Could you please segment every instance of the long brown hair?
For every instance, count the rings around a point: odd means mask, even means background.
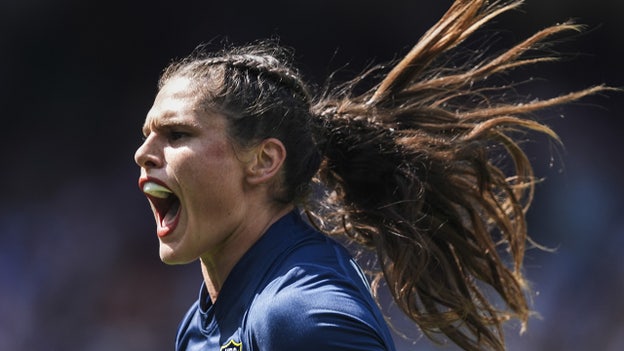
[[[377,255],[378,283],[382,277],[397,304],[430,338],[443,333],[464,350],[504,350],[502,323],[516,317],[525,325],[529,317],[528,286],[521,269],[528,236],[525,215],[533,196],[536,181],[529,161],[518,140],[530,132],[542,133],[559,142],[555,131],[531,118],[537,111],[575,100],[608,88],[598,86],[544,100],[523,101],[520,97],[506,98],[514,86],[488,84],[493,77],[521,66],[555,60],[552,56],[534,55],[547,39],[562,32],[580,30],[572,23],[559,24],[542,30],[500,54],[455,67],[452,56],[462,42],[495,16],[519,6],[522,1],[457,0],[443,17],[417,43],[405,57],[387,71],[381,65],[347,83],[314,96],[297,71],[289,64],[288,51],[269,43],[230,48],[216,53],[199,52],[167,68],[160,81],[161,86],[175,75],[193,78],[208,108],[215,108],[229,117],[230,136],[241,145],[249,145],[269,137],[280,137],[288,152],[283,181],[274,198],[281,203],[296,203],[304,207],[313,223],[328,234],[344,234]],[[380,76],[378,82],[361,94],[355,92],[362,84]],[[485,293],[492,289],[499,296],[493,300]]]

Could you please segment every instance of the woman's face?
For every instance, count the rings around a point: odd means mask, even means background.
[[[159,92],[150,111],[147,115],[143,129],[145,140],[135,153],[136,163],[141,167],[140,186],[147,196],[155,217],[160,247],[160,257],[164,262],[173,264],[190,262],[202,256],[216,253],[226,242],[234,240],[245,218],[244,162],[238,157],[226,133],[226,119],[221,115],[207,112],[198,107],[198,95],[191,82],[185,78],[172,78]]]

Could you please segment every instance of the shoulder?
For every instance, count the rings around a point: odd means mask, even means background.
[[[339,271],[327,267],[309,264],[293,267],[270,283],[255,299],[250,309],[247,321],[253,332],[253,339],[262,349],[279,350],[321,350],[325,349],[338,350],[391,350],[392,348],[384,321],[368,291],[363,291],[360,286]]]

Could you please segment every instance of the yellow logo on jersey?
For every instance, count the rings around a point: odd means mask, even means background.
[[[231,339],[228,343],[220,348],[220,351],[241,351],[242,349],[242,342],[240,342],[238,343]]]

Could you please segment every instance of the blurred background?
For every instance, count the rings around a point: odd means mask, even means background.
[[[446,11],[451,1],[292,0],[242,1],[0,0],[0,150],[4,158],[0,167],[1,194],[0,201],[0,350],[171,350],[177,325],[190,304],[196,299],[201,278],[198,264],[170,267],[159,262],[153,219],[146,200],[137,187],[138,170],[132,155],[141,141],[140,127],[155,95],[158,75],[171,59],[185,56],[198,44],[227,38],[236,44],[275,36],[296,50],[296,60],[307,78],[318,85],[336,69],[355,74],[372,62],[384,62],[404,53]],[[560,134],[566,146],[561,150],[540,139],[528,147],[539,177],[544,177],[529,216],[530,233],[539,242],[557,250],[552,254],[533,249],[527,253],[526,272],[535,289],[534,306],[542,316],[531,320],[528,331],[521,337],[512,324],[508,338],[509,350],[624,350],[624,203],[622,139],[624,96],[611,94],[589,98],[541,116]],[[530,77],[545,78],[532,87],[531,96],[545,98],[600,83],[624,87],[624,2],[617,0],[528,0],[522,10],[502,16],[485,30],[488,36],[500,29],[501,38],[494,46],[511,44],[548,25],[574,18],[589,29],[558,47],[569,59],[523,71],[520,80]],[[417,330],[407,331],[411,340],[397,339],[399,350],[436,350]]]

